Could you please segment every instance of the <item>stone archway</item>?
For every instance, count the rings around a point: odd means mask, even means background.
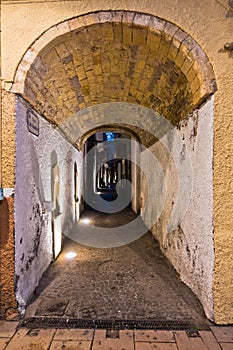
[[[76,112],[89,106],[106,102],[122,101],[141,104],[147,107],[154,109],[174,123],[178,122],[207,98],[216,91],[215,79],[212,67],[202,49],[189,35],[173,24],[157,17],[134,12],[120,11],[102,11],[81,16],[61,23],[51,28],[38,38],[25,54],[16,72],[12,91],[21,95],[33,105],[39,112],[56,125]]]
[[[100,11],[68,20],[51,28],[38,38],[25,54],[18,67],[12,88],[12,92],[19,95],[53,126],[60,128],[69,140],[69,134],[64,126],[73,116],[91,108],[109,103],[116,103],[120,102],[139,106],[155,111],[164,117],[175,127],[183,132],[186,125],[189,129],[189,134],[184,133],[187,138],[193,133],[193,138],[197,137],[197,128],[194,110],[198,110],[201,105],[207,101],[216,90],[215,80],[212,67],[207,57],[201,48],[189,35],[173,24],[157,17],[140,13],[123,11]],[[187,241],[185,241],[186,259],[190,258],[187,271],[180,271],[182,279],[191,286],[202,302],[208,316],[212,319],[212,299],[208,300],[202,284],[205,273],[194,267],[195,283],[191,284],[192,274],[187,279],[193,260],[193,254],[204,256],[202,248],[191,251]],[[148,134],[133,127],[130,122],[131,115],[129,119],[130,130],[138,135],[142,143],[155,148],[156,140],[152,138],[148,141]],[[176,267],[180,262],[173,262],[170,237],[166,240],[162,237],[162,248]],[[175,233],[178,238],[175,244],[178,250],[178,240],[185,235],[179,226]],[[79,148],[79,139],[70,139],[75,147]],[[209,279],[208,292],[211,288],[211,270],[207,272]],[[81,125],[81,131],[86,131],[87,125]],[[186,120],[190,115],[193,119],[190,123]],[[161,220],[159,230],[165,224]],[[211,269],[213,261],[211,254],[210,259]],[[107,115],[104,123],[109,122]],[[98,121],[98,114],[93,117]],[[211,240],[213,236],[207,236]]]

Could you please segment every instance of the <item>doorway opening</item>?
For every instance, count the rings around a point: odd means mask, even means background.
[[[169,151],[176,148],[173,142],[173,132],[163,136],[164,129],[157,122],[157,115],[150,124],[147,117],[155,110],[166,118],[181,133],[182,147],[178,152],[177,162],[184,163],[185,157],[184,150],[189,150],[193,163],[194,193],[189,210],[183,221],[180,211],[174,220],[180,223],[168,236],[167,228],[173,208],[175,191],[172,161],[168,165],[164,156],[163,148],[145,137],[147,145],[152,153],[164,162],[169,186],[163,186],[164,176],[157,176],[152,168],[149,192],[153,194],[159,189],[162,194],[168,192],[167,201],[160,220],[153,228],[153,234],[158,240],[163,251],[178,271],[182,279],[197,294],[211,320],[213,311],[212,292],[213,260],[214,254],[213,244],[212,195],[212,140],[213,102],[207,99],[216,91],[214,73],[208,59],[197,43],[177,26],[165,20],[148,15],[148,25],[144,27],[145,14],[116,11],[108,11],[113,21],[106,21],[106,12],[99,12],[92,25],[82,28],[85,19],[94,18],[92,13],[84,15],[84,21],[73,19],[67,20],[66,24],[74,29],[70,32],[63,33],[64,22],[57,26],[63,34],[53,39],[45,48],[43,35],[36,42],[38,53],[33,62],[25,66],[25,62],[35,54],[33,45],[26,53],[17,70],[12,91],[23,97],[41,116],[39,136],[30,135],[23,120],[26,113],[24,106],[17,104],[17,157],[18,162],[16,178],[20,186],[16,185],[16,211],[17,217],[15,234],[16,250],[16,288],[18,304],[23,309],[36,287],[41,276],[51,262],[51,237],[49,204],[53,201],[50,195],[50,179],[51,171],[46,158],[51,152],[50,136],[56,132],[50,125],[58,125],[62,133],[69,129],[75,140],[90,129],[96,121],[100,125],[106,125],[106,137],[111,137],[111,132],[117,133],[117,129],[111,130],[113,123],[132,125],[134,130],[136,116],[139,116],[140,137],[145,135],[144,129],[161,131],[160,135]],[[53,147],[57,150],[60,162],[60,211],[58,211],[62,232],[66,233],[73,223],[73,176],[74,158],[79,166],[79,191],[81,204],[83,193],[85,197],[85,206],[89,205],[97,210],[109,208],[117,202],[118,196],[117,189],[124,195],[129,193],[128,204],[135,213],[139,211],[139,202],[145,203],[144,179],[140,185],[135,159],[140,151],[131,148],[130,172],[126,177],[115,183],[117,176],[123,176],[123,162],[127,157],[116,156],[114,162],[107,158],[103,163],[103,169],[96,167],[97,156],[90,156],[90,164],[81,161],[82,155],[78,147],[73,149],[56,133]],[[102,29],[107,33],[112,33],[112,26],[119,26],[120,32],[127,33],[129,25],[128,18],[132,18],[133,27],[131,29],[134,45],[128,45],[128,35],[121,36],[119,46],[115,41],[115,36],[102,39]],[[87,61],[84,46],[92,53],[100,52],[100,64],[96,65],[96,55],[91,64],[82,64]],[[144,217],[150,221],[158,197],[154,196],[149,204]],[[121,191],[121,187],[131,181],[135,191]],[[61,84],[69,89],[63,95],[74,96],[73,99],[61,97],[60,89]],[[75,128],[63,128],[67,120],[72,120],[72,126],[78,126],[79,134]],[[123,282],[130,280],[123,276],[136,275],[136,269],[122,275]],[[56,32],[53,27],[43,34],[52,38]],[[199,107],[204,101],[208,101],[195,116],[194,109]],[[143,291],[140,295],[134,295],[135,300],[144,300]],[[92,115],[91,111],[99,106],[101,111]],[[57,75],[57,63],[61,68],[62,75]],[[83,79],[80,70],[85,72],[89,79]],[[147,300],[151,305],[151,293],[147,292]],[[128,105],[126,109],[118,107],[123,102]],[[84,192],[80,179],[84,173]],[[61,281],[61,286],[69,284],[65,278]],[[81,56],[79,65],[76,53],[80,51]],[[156,292],[158,288],[157,280],[153,280]],[[119,267],[113,278],[117,281]],[[64,155],[67,146],[71,154]],[[84,295],[89,293],[89,281]],[[123,302],[128,300],[121,297],[116,298]],[[138,252],[144,252],[145,248],[139,247]],[[21,192],[27,188],[28,196]],[[164,56],[160,52],[160,48],[164,48]],[[101,196],[108,196],[110,200],[105,200]],[[102,266],[109,265],[104,259]],[[143,257],[146,266],[149,260]],[[98,295],[94,295],[93,300],[98,300]],[[132,290],[136,290],[134,280]],[[155,303],[159,299],[155,293]],[[102,77],[98,83],[96,77]],[[203,214],[209,208],[204,219]],[[61,49],[65,44],[66,50]],[[95,150],[94,146],[88,151]]]
[[[52,222],[52,232],[53,238],[52,236],[53,248],[53,258],[56,259],[59,254],[61,250],[62,244],[62,235],[60,227],[60,214],[61,216],[60,209],[60,178],[59,167],[57,164],[52,167],[52,197],[53,201]]]
[[[137,190],[133,192],[132,187],[138,185],[137,166],[132,160],[137,158],[136,152],[131,141],[131,136],[121,132],[109,130],[103,130],[89,136],[84,146],[84,175],[85,209],[93,208],[98,211],[102,212],[106,212],[106,207],[112,207],[107,212],[114,213],[129,208],[136,213],[138,210],[137,203]]]
[[[75,161],[74,166],[74,221],[77,222],[79,218],[80,214],[79,203],[79,197],[78,192],[79,194],[78,183],[79,179],[78,178],[78,173],[77,164]]]

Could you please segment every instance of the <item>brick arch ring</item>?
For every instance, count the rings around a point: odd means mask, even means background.
[[[207,56],[198,43],[189,35],[174,24],[165,20],[149,14],[121,10],[119,11],[102,11],[85,14],[62,22],[51,27],[38,37],[25,53],[20,62],[15,73],[14,80],[11,89],[12,92],[25,96],[25,81],[31,66],[42,50],[54,40],[66,34],[76,30],[98,24],[113,23],[121,23],[127,27],[136,28],[145,28],[147,37],[152,34],[154,39],[147,43],[150,50],[162,50],[162,46],[165,45],[167,57],[172,60],[185,76],[189,85],[192,97],[192,109],[198,106],[217,90],[215,76],[212,66]],[[135,33],[135,39],[137,42],[137,37]]]

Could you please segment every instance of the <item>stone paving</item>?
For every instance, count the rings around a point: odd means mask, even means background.
[[[165,331],[147,330],[121,331],[117,332],[113,331],[86,329],[35,329],[31,330],[24,328],[17,328],[17,322],[8,322],[0,321],[0,350],[155,350],[233,350],[233,327],[222,327],[212,326],[210,331]]]
[[[191,291],[182,283],[169,262],[160,251],[157,243],[149,233],[128,245],[116,248],[100,249],[85,247],[67,238],[61,254],[44,275],[36,292],[34,300],[27,309],[26,316],[57,317],[61,320],[65,317],[101,319],[136,319],[147,319],[187,321],[194,322],[199,328],[185,331],[141,330],[72,329],[42,328],[31,329],[21,327],[23,323],[0,321],[0,350],[155,350],[233,350],[233,326],[215,326],[205,319],[201,305]],[[96,225],[115,226],[114,220],[119,221],[119,216],[100,215],[89,211],[88,216],[94,218]],[[133,214],[128,210],[120,222],[133,220]],[[77,256],[72,259],[67,259],[67,252],[76,252]]]
[[[34,300],[28,308],[26,313],[26,317],[37,316],[48,316],[93,319],[101,319],[146,320],[150,319],[163,320],[173,320],[185,322],[191,322],[197,325],[203,325],[207,322],[201,305],[191,290],[180,281],[179,277],[169,262],[160,251],[158,244],[149,232],[139,239],[127,245],[115,248],[100,249],[83,246],[69,239],[66,240],[61,254],[44,275],[36,292]],[[102,224],[107,225],[103,220],[114,223],[113,216],[106,215],[105,220],[102,215]],[[73,252],[78,255],[71,260],[66,257],[67,252]],[[100,225],[100,216],[95,214],[95,222]],[[127,220],[131,220],[133,215],[129,212],[126,216]]]

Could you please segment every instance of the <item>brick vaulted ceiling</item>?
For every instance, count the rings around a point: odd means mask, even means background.
[[[133,12],[113,11],[88,14],[66,21],[56,27],[57,34],[44,48],[40,47],[40,37],[24,56],[16,74],[13,91],[20,93],[27,100],[32,104],[35,109],[53,123],[58,125],[65,120],[79,111],[88,107],[104,103],[115,102],[126,102],[141,105],[152,109],[167,118],[172,124],[176,124],[205,99],[216,90],[213,70],[205,54],[194,40],[179,28],[171,23],[153,16]],[[50,31],[54,30],[53,26]]]

